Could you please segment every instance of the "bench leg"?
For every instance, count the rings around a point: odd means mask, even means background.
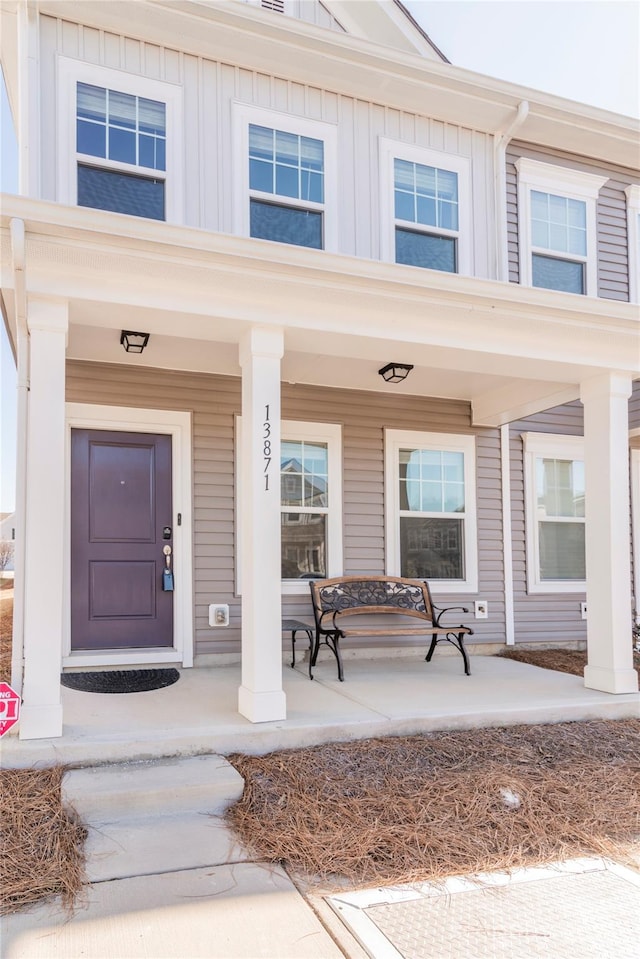
[[[310,628],[308,629],[296,628],[291,631],[292,645],[292,656],[291,667],[295,668],[295,651],[296,633],[299,631],[305,632],[309,642],[309,671],[310,679],[314,679],[311,673],[313,646],[313,632]]]
[[[456,633],[452,631],[445,636],[440,638],[438,634],[433,634],[432,640],[427,654],[425,660],[430,662],[436,647],[438,643],[446,641],[455,646],[461,654],[463,658],[465,675],[470,676],[470,665],[468,655],[464,645],[464,633]]]
[[[339,647],[339,634],[324,634],[324,638],[322,641],[333,653],[336,659],[338,668],[338,677],[340,682],[344,681],[343,665]],[[321,633],[317,632],[313,653],[310,664],[310,678],[314,678],[311,674],[311,667],[316,665],[317,658],[321,641],[320,634]]]
[[[425,658],[426,662],[430,662],[437,645],[438,641],[438,635],[434,633],[429,650]]]

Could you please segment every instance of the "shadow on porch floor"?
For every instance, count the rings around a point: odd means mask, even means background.
[[[283,664],[283,679],[287,702],[287,720],[253,725],[237,713],[237,694],[240,681],[240,665],[183,670],[177,684],[155,691],[132,694],[94,694],[63,688],[64,734],[58,739],[21,741],[14,735],[3,738],[3,764],[9,767],[59,762],[83,764],[149,759],[165,756],[239,752],[257,754],[332,741],[450,729],[594,719],[640,717],[640,694],[613,695],[584,688],[582,678],[492,656],[471,657],[472,676],[464,676],[459,656],[436,655],[429,665],[420,658],[349,659],[345,665],[346,682],[338,683],[333,658],[320,661],[310,682],[303,662],[294,670]]]

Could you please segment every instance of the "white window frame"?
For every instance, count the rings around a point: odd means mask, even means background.
[[[342,425],[333,423],[282,420],[281,425],[281,445],[284,440],[327,443],[328,461],[327,561],[327,577],[341,576],[343,572],[343,501],[342,478]],[[242,445],[241,441],[242,417],[238,416],[236,421],[236,595],[242,595],[241,573],[242,513],[237,507],[241,500],[243,473],[241,454]],[[309,580],[281,580],[281,595],[308,595]],[[280,463],[278,469],[278,482],[280,482]],[[291,507],[287,511],[300,512]],[[280,513],[282,508],[280,499]]]
[[[584,462],[584,437],[559,434],[527,432],[522,434],[524,461],[525,516],[527,582],[527,590],[528,594],[543,593],[584,593],[586,589],[586,580],[541,580],[539,556],[539,533],[537,509],[536,459],[542,457],[566,460],[578,460]]]
[[[456,256],[457,266],[457,275],[473,275],[473,219],[471,185],[471,162],[469,158],[429,149],[380,136],[379,141],[381,260],[396,263],[396,226],[431,235],[454,238],[457,242]],[[420,164],[456,173],[458,177],[458,230],[454,231],[396,219],[394,196],[394,162],[397,159]]]
[[[77,206],[77,167],[80,162],[100,169],[121,172],[148,178],[165,179],[165,219],[157,222],[181,223],[183,219],[183,95],[181,86],[60,56],[57,61],[58,89],[58,198],[61,203]],[[136,96],[163,102],[166,108],[166,169],[162,171],[136,165],[78,153],[76,147],[77,83],[85,83]]]
[[[430,586],[439,593],[478,593],[478,560],[476,482],[476,441],[474,435],[456,434],[385,429],[385,522],[386,544],[386,571],[388,575],[400,575],[401,564],[400,541],[400,507],[398,473],[400,449],[408,448],[439,450],[450,452],[462,452],[464,456],[465,507],[464,519],[465,567],[466,576],[464,580],[429,579]],[[456,514],[456,518],[461,518],[460,514]]]
[[[598,286],[597,224],[596,208],[600,189],[608,181],[606,177],[544,163],[521,157],[515,163],[518,173],[519,249],[520,284],[526,286],[532,286],[532,259],[534,253],[570,262],[584,263],[585,289],[582,295],[597,296]],[[531,236],[531,190],[585,202],[586,212],[586,257],[533,246]]]
[[[236,101],[232,104],[233,118],[234,185],[233,192],[233,232],[250,237],[250,198],[262,199],[275,204],[323,213],[323,251],[338,252],[338,196],[337,127],[331,123],[299,117],[262,108]],[[249,126],[253,124],[324,141],[324,203],[320,203],[253,191],[249,188]]]
[[[628,236],[628,264],[629,286],[629,302],[640,303],[640,184],[631,184],[625,190],[627,201]]]

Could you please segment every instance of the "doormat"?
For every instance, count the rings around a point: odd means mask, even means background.
[[[115,670],[63,673],[61,677],[61,684],[66,687],[80,691],[95,693],[132,693],[156,690],[174,684],[180,677],[178,670],[173,668],[166,669]]]

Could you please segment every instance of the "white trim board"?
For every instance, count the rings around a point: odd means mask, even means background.
[[[65,541],[64,557],[63,666],[92,666],[179,663],[185,668],[193,666],[194,648],[193,602],[192,496],[191,414],[187,412],[142,409],[74,403],[66,403]],[[122,650],[72,653],[70,630],[70,545],[71,489],[70,450],[71,432],[72,428],[168,434],[172,437],[172,490],[173,508],[175,589],[174,598],[174,648]],[[176,523],[178,511],[182,518],[181,524]]]

